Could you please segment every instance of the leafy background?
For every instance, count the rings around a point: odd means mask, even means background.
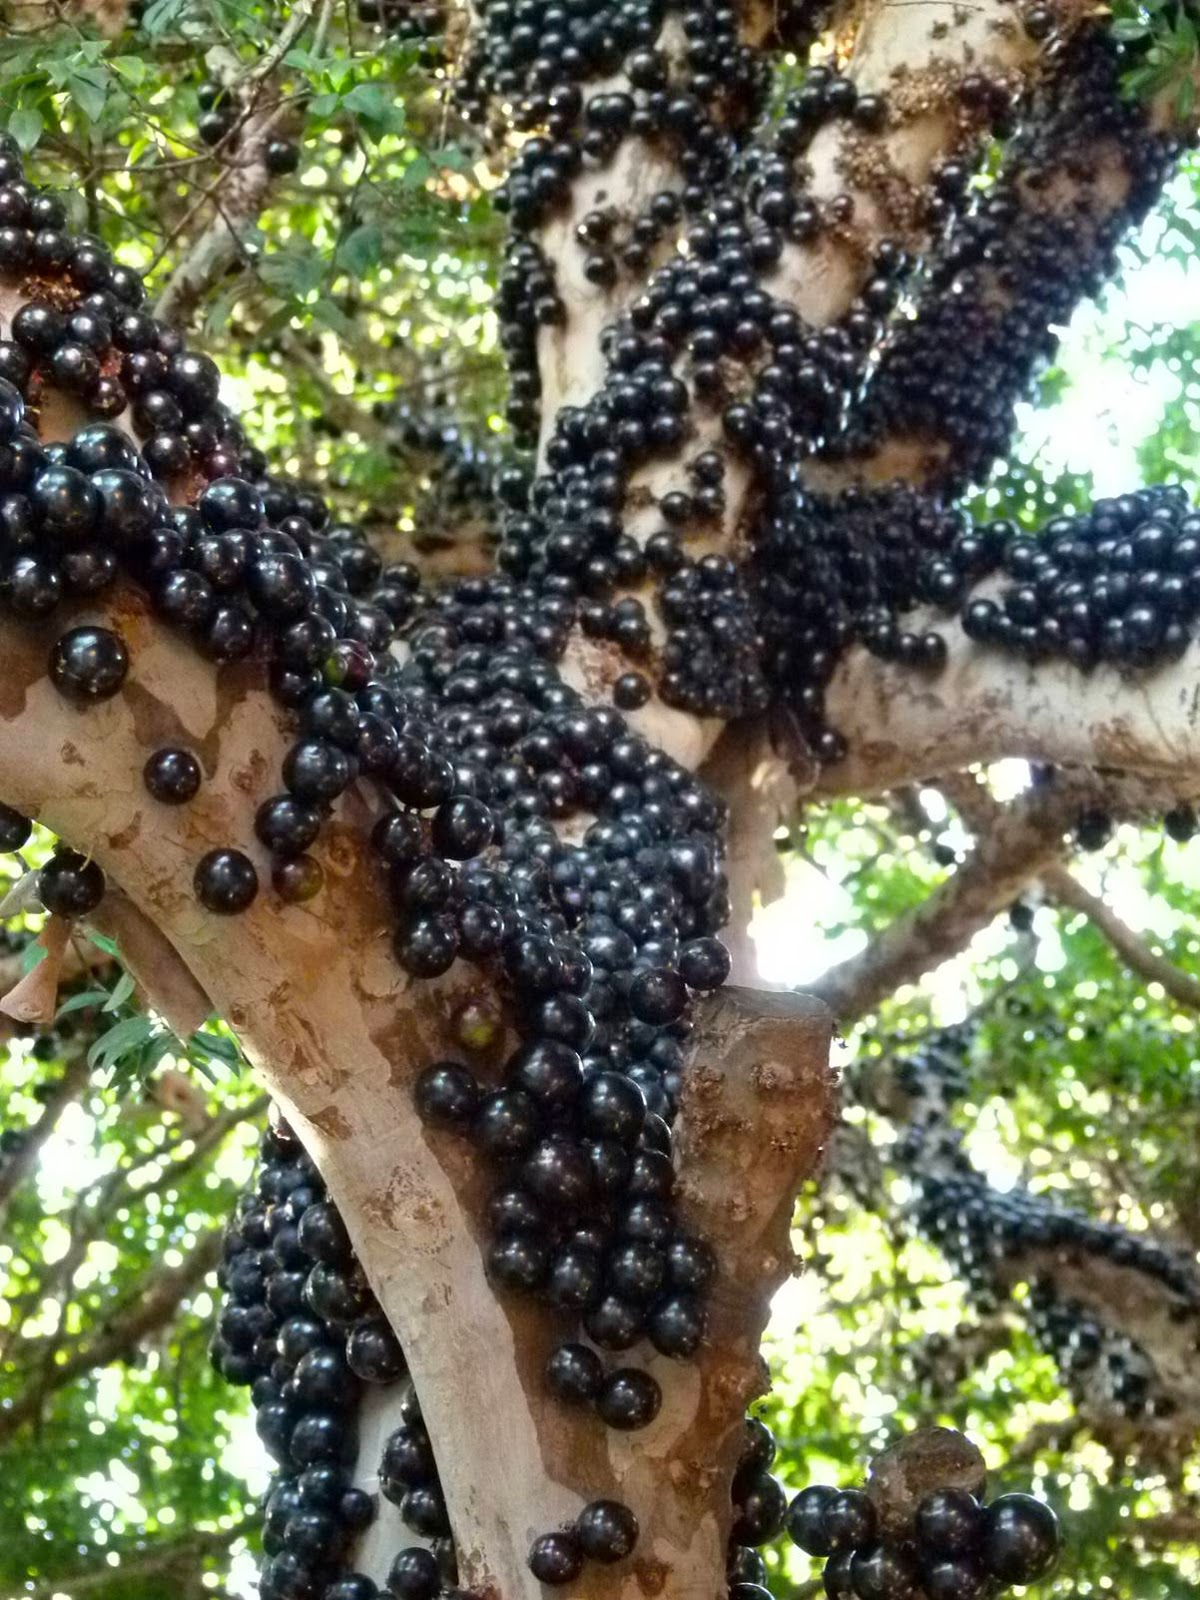
[[[904,1427],[941,1420],[966,1429],[985,1449],[999,1485],[1038,1488],[1063,1511],[1071,1549],[1051,1593],[1182,1600],[1200,1579],[1200,1479],[1195,1456],[1159,1463],[1117,1457],[1078,1423],[1050,1365],[1017,1322],[967,1360],[975,1317],[937,1254],[904,1231],[905,1185],[868,1159],[895,1131],[854,1101],[854,1085],[871,1060],[932,1025],[973,1014],[979,1023],[963,1117],[975,1156],[997,1182],[1028,1181],[1193,1251],[1200,1245],[1199,1091],[1194,1020],[1127,976],[1088,924],[1040,906],[1027,933],[1004,917],[921,987],[900,992],[839,1047],[849,1086],[849,1159],[799,1209],[797,1242],[809,1271],[780,1294],[770,1340],[778,1387],[763,1408],[780,1436],[780,1472],[789,1485],[857,1479],[865,1458]],[[0,1594],[135,1600],[251,1593],[254,1497],[266,1477],[241,1392],[224,1388],[206,1363],[214,1283],[202,1272],[143,1336],[109,1349],[163,1275],[202,1262],[250,1170],[262,1105],[225,1056],[166,1042],[162,1060],[87,1077],[3,1218],[0,1248]],[[302,157],[239,236],[238,257],[193,313],[193,330],[222,364],[233,400],[279,468],[320,482],[392,552],[448,546],[475,524],[451,470],[462,451],[429,449],[388,419],[395,406],[425,422],[453,414],[472,450],[507,450],[494,301],[503,224],[489,198],[498,177],[447,104],[437,49],[410,27],[375,28],[342,4],[324,4],[275,68]],[[33,177],[62,190],[76,225],[98,232],[160,293],[204,226],[219,162],[197,137],[202,82],[244,74],[283,30],[285,12],[239,0],[150,0],[108,38],[78,14],[8,31],[0,45],[0,115],[29,157]],[[975,509],[1027,522],[1137,481],[1194,480],[1200,459],[1197,333],[1200,167],[1193,159],[1124,255],[1119,280],[1075,318],[1057,364],[1041,376],[1014,460],[978,491]],[[778,981],[805,983],[952,871],[933,852],[962,846],[954,819],[927,795],[926,815],[842,802],[783,837],[790,893],[759,919],[763,971]],[[1194,913],[1200,846],[1125,827],[1079,870],[1183,967],[1196,970]],[[46,1037],[0,1042],[0,1129],[10,1142],[38,1118],[46,1091],[108,1029],[129,1010],[93,995]],[[1160,52],[1143,66],[1172,71],[1196,49],[1183,8],[1120,5],[1122,36]],[[806,1558],[781,1550],[772,1557],[780,1595],[816,1592]],[[203,1114],[164,1109],[163,1071],[188,1072]],[[20,1428],[5,1428],[5,1410],[41,1398]],[[997,782],[1015,789],[1028,775],[1010,763]]]

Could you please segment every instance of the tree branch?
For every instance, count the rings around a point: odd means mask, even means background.
[[[266,146],[285,127],[293,111],[290,104],[268,88],[262,78],[255,83],[255,102],[226,140],[236,139],[236,147],[225,156],[223,169],[207,198],[214,214],[172,274],[157,300],[154,313],[163,320],[185,326],[202,300],[222,278],[243,251],[240,232],[257,218],[266,203],[273,179],[266,162]],[[288,26],[300,15],[303,23],[312,8],[302,0],[297,1]]]
[[[1066,326],[1076,302],[1095,293],[1114,270],[1116,243],[1148,210],[1174,165],[1179,143],[1168,127],[1168,106],[1142,107],[1123,98],[1120,63],[1106,29],[1090,28],[1057,51],[1050,72],[1037,86],[995,181],[969,211],[953,220],[923,274],[915,315],[890,329],[863,405],[854,411],[843,445],[856,453],[817,470],[812,477],[826,488],[852,480],[880,484],[898,479],[942,493],[960,492],[969,480],[980,478],[1011,441],[1015,404],[1027,395],[1035,372],[1057,346],[1056,329]],[[990,381],[981,386],[977,374],[987,371]]]
[[[1193,792],[1200,784],[1200,714],[1194,689],[1200,678],[1200,644],[1192,643],[1178,662],[1152,671],[1124,672],[1105,664],[1085,673],[1057,658],[1032,663],[969,641],[956,620],[925,610],[906,617],[905,626],[940,631],[948,644],[947,667],[934,678],[876,658],[860,646],[849,650],[835,669],[826,700],[827,718],[849,744],[847,757],[822,769],[813,787],[814,796],[871,795],[908,782],[927,781],[1011,755],[1059,765],[1136,773],[1156,783],[1160,794]]]
[[[1159,984],[1170,998],[1186,1009],[1200,1009],[1200,982],[1154,950],[1104,903],[1102,898],[1090,892],[1061,861],[1049,863],[1039,875],[1047,896],[1058,905],[1078,912],[1087,917],[1132,972],[1150,982]],[[974,774],[961,773],[938,785],[978,835],[991,830],[1004,811]],[[1126,780],[1109,799],[1137,801],[1141,798]]]
[[[109,1589],[117,1582],[178,1575],[207,1557],[224,1552],[239,1539],[251,1534],[260,1520],[251,1515],[224,1529],[195,1530],[176,1540],[132,1547],[125,1550],[105,1546],[104,1557],[115,1554],[120,1558],[116,1563],[107,1562],[75,1574],[48,1579],[22,1591],[22,1600],[50,1600],[65,1594],[75,1597]]]
[[[1148,944],[1099,897],[1087,889],[1063,866],[1057,865],[1042,873],[1042,882],[1050,898],[1059,905],[1081,913],[1088,918],[1128,968],[1147,982],[1160,985],[1168,997],[1186,1010],[1200,1010],[1200,981],[1178,967]]]
[[[86,1045],[71,1043],[64,1050],[65,1070],[47,1095],[40,1118],[27,1132],[24,1142],[19,1149],[11,1153],[0,1168],[0,1224],[2,1224],[12,1196],[34,1170],[41,1152],[67,1106],[82,1096],[90,1080]]]
[[[903,984],[915,982],[931,969],[955,955],[1057,857],[1062,848],[1064,832],[1081,807],[1082,786],[1065,780],[1047,793],[1034,792],[1010,806],[978,840],[971,856],[918,906],[896,918],[873,938],[863,951],[835,966],[812,986],[813,992],[831,1007],[843,1027],[856,1020]]]
[[[39,1415],[48,1398],[85,1373],[107,1365],[131,1352],[143,1339],[172,1320],[183,1300],[197,1287],[220,1259],[223,1229],[214,1228],[203,1234],[179,1267],[152,1271],[132,1304],[113,1319],[103,1331],[66,1354],[65,1358],[45,1371],[39,1380],[28,1385],[16,1398],[0,1407],[0,1443]]]

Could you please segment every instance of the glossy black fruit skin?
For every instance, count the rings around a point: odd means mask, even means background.
[[[656,1417],[661,1405],[661,1390],[656,1380],[648,1374],[636,1368],[622,1368],[611,1373],[603,1385],[596,1401],[596,1411],[608,1426],[620,1431],[632,1431],[649,1425]]]
[[[593,1402],[600,1390],[605,1375],[602,1359],[588,1346],[568,1342],[557,1347],[547,1360],[546,1381],[552,1393],[562,1402],[574,1405],[585,1405]]]
[[[392,1383],[405,1374],[406,1365],[402,1350],[385,1318],[381,1315],[367,1318],[353,1326],[347,1338],[346,1357],[350,1370],[364,1381],[377,1384]]]
[[[433,1064],[422,1072],[415,1085],[414,1096],[419,1115],[425,1121],[438,1126],[466,1129],[470,1126],[478,1107],[480,1096],[478,1084],[469,1068],[450,1061]]]
[[[163,748],[149,757],[143,770],[144,785],[151,796],[162,804],[181,805],[191,800],[199,790],[202,775],[198,760],[189,750],[176,748]]]
[[[71,918],[87,915],[99,905],[105,892],[105,877],[97,863],[66,849],[57,852],[38,873],[38,895],[47,912]]]
[[[315,807],[290,795],[280,795],[264,801],[256,813],[255,832],[262,843],[276,855],[289,857],[302,855],[317,838],[320,828],[320,814]]]
[[[98,524],[101,504],[98,493],[87,476],[76,468],[66,465],[48,467],[37,478],[30,497],[44,536],[63,546],[74,546],[91,541]]]
[[[374,1581],[362,1574],[349,1574],[335,1580],[321,1592],[321,1600],[378,1600],[379,1591]]]
[[[576,1519],[575,1530],[586,1559],[604,1563],[614,1563],[625,1559],[635,1548],[639,1534],[639,1525],[636,1517],[629,1507],[620,1502],[600,1499],[585,1506]]]
[[[957,1557],[940,1557],[922,1563],[921,1574],[922,1589],[928,1600],[983,1600],[992,1590],[985,1572],[970,1556]]]
[[[703,1341],[707,1325],[704,1308],[694,1296],[684,1294],[668,1295],[656,1303],[651,1312],[648,1328],[649,1336],[655,1348],[661,1354],[680,1360],[686,1360],[693,1356]]]
[[[856,1489],[834,1490],[825,1508],[824,1521],[826,1536],[831,1551],[838,1552],[869,1543],[876,1536],[877,1518],[874,1506],[864,1491]]]
[[[11,807],[0,803],[0,853],[10,853],[21,849],[28,841],[32,833],[32,821]]]
[[[118,694],[129,671],[129,655],[123,640],[112,630],[96,626],[83,626],[71,630],[59,638],[52,648],[49,669],[52,682],[65,697],[84,703],[101,701]]]
[[[731,1545],[727,1565],[727,1577],[731,1585],[740,1584],[759,1586],[766,1586],[767,1570],[765,1562],[757,1550],[744,1546]]]
[[[976,1549],[983,1530],[984,1512],[977,1499],[966,1490],[950,1488],[936,1491],[925,1497],[918,1508],[915,1529],[917,1542],[922,1551],[930,1556],[954,1557],[971,1553]]]
[[[269,141],[264,152],[264,164],[273,175],[288,175],[296,171],[299,165],[300,157],[299,147],[292,141],[278,138]]]
[[[854,1600],[854,1591],[852,1575],[854,1552],[851,1547],[832,1554],[827,1561],[822,1574],[823,1586],[828,1600]]]
[[[560,1586],[573,1582],[583,1569],[583,1552],[577,1537],[573,1532],[565,1530],[542,1536],[536,1540],[531,1548],[528,1560],[529,1569],[540,1582],[553,1586]]]
[[[1060,1532],[1057,1518],[1049,1506],[1029,1495],[1013,1493],[1001,1496],[988,1506],[981,1545],[982,1562],[990,1574],[1007,1584],[1030,1584],[1038,1581],[1049,1573],[1057,1562],[1060,1548]]]
[[[760,1547],[775,1537],[783,1526],[787,1510],[786,1494],[779,1482],[767,1472],[760,1472],[751,1479],[740,1497],[734,1491],[737,1510],[730,1536],[738,1544]]]
[[[196,866],[194,877],[194,886],[198,900],[209,911],[219,915],[234,915],[245,911],[256,897],[258,890],[258,875],[253,863],[242,852],[231,849],[217,849],[207,853]]]
[[[387,1584],[388,1593],[396,1600],[434,1600],[441,1588],[441,1579],[436,1559],[430,1550],[417,1546],[400,1551],[392,1563]]]
[[[851,1571],[855,1592],[859,1600],[911,1600],[916,1587],[917,1572],[915,1562],[904,1548],[881,1543],[858,1548],[854,1554]]]

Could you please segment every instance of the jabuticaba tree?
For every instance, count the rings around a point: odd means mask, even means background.
[[[512,164],[498,197],[512,228],[499,294],[514,438],[537,451],[537,471],[501,473],[496,573],[437,587],[379,556],[320,496],[278,477],[221,399],[217,367],[146,310],[141,283],[23,177],[14,146],[0,156],[2,574],[0,776],[6,846],[20,850],[34,816],[63,842],[31,886],[57,927],[101,913],[144,992],[183,1037],[214,1011],[230,1023],[277,1103],[260,1174],[229,1229],[215,1360],[231,1381],[249,1384],[279,1474],[265,1510],[263,1600],[430,1600],[445,1585],[514,1599],[560,1583],[579,1595],[761,1593],[759,1547],[783,1529],[819,1557],[833,1600],[968,1600],[1045,1575],[1058,1541],[1037,1502],[985,1494],[978,1455],[942,1437],[877,1463],[865,1492],[814,1489],[787,1506],[768,1432],[744,1413],[765,1382],[757,1350],[770,1296],[792,1267],[788,1221],[835,1118],[825,1008],[732,986],[724,930],[746,890],[723,852],[746,795],[720,748],[766,727],[809,794],[868,793],[1008,753],[1150,775],[1169,804],[1198,786],[1190,703],[1200,543],[1183,491],[1142,489],[1031,541],[1002,523],[974,528],[947,496],[1001,447],[1047,332],[1105,273],[1113,239],[1144,208],[1189,136],[1163,101],[1124,106],[1113,45],[1088,7],[990,1],[932,21],[920,7],[768,8],[645,0],[588,9],[488,1],[464,28],[453,93]],[[973,407],[962,350],[994,354],[990,287],[974,252],[997,273],[1009,360],[987,406]],[[775,66],[821,36],[838,45],[768,117]],[[1067,155],[1056,144],[1065,94],[1102,138]],[[872,467],[910,434],[921,441],[903,481],[879,483]],[[971,200],[968,180],[1000,144],[996,208]],[[935,359],[947,376],[933,415],[920,374]]]
[[[906,1224],[944,1253],[978,1315],[1012,1310],[1025,1318],[1036,1341],[1058,1364],[1065,1387],[1100,1436],[1137,1438],[1141,1450],[1184,1450],[1197,1431],[1194,1362],[1200,1328],[1200,1281],[1193,1256],[1112,1223],[1099,1223],[1078,1211],[1021,1187],[999,1193],[965,1154],[961,1130],[952,1121],[955,1105],[967,1095],[973,1030],[969,1024],[935,1033],[910,1050],[899,1048],[881,1085],[877,1074],[871,1098],[895,1116],[899,1133],[888,1158],[913,1186]]]

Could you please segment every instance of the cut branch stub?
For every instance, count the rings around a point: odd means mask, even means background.
[[[730,1423],[765,1386],[765,1373],[757,1354],[772,1295],[793,1269],[790,1229],[795,1198],[802,1181],[814,1172],[835,1122],[836,1088],[828,1057],[832,1016],[822,1004],[803,995],[770,993],[729,986],[713,998],[699,1020],[693,1040],[676,1132],[681,1210],[688,1223],[715,1250],[719,1269],[711,1309],[710,1343],[721,1352],[721,1387],[727,1398]]]
[[[921,1501],[931,1492],[953,1488],[965,1490],[982,1500],[986,1486],[986,1466],[980,1450],[963,1435],[945,1427],[931,1427],[906,1436],[885,1450],[872,1464],[867,1490],[879,1516],[880,1526],[889,1537],[900,1539],[911,1537],[916,1513]]]

